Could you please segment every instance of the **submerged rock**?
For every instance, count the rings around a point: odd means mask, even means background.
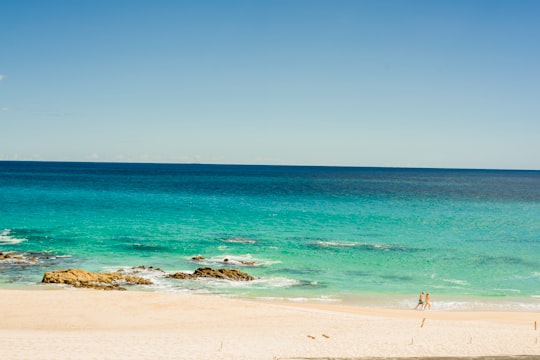
[[[96,273],[78,269],[69,269],[65,270],[59,270],[45,273],[42,280],[43,283],[67,284],[79,288],[89,288],[105,290],[126,290],[119,285],[149,285],[153,284],[150,280],[135,276],[124,275],[117,272],[115,273]]]
[[[4,262],[17,264],[21,264],[25,265],[26,264],[30,265],[36,263],[38,260],[38,258],[34,256],[29,257],[25,254],[19,254],[12,252],[0,252],[0,262]]]
[[[236,281],[249,281],[254,280],[254,277],[248,274],[238,270],[232,269],[222,269],[202,268],[198,268],[193,274],[189,274],[181,272],[174,273],[168,276],[169,278],[180,279],[214,278],[221,279]]]
[[[10,253],[6,253],[0,252],[0,261],[5,260],[11,259],[18,260],[22,260],[25,258],[21,255],[19,255],[9,252]]]
[[[154,271],[163,273],[166,272],[162,270],[162,269],[151,266],[148,267],[143,265],[139,265],[141,266],[134,267],[130,269],[136,273],[144,271]],[[118,270],[118,272],[121,272],[126,270]]]

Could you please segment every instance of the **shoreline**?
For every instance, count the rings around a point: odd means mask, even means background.
[[[365,292],[361,294],[342,294],[328,295],[316,297],[292,296],[291,297],[241,294],[222,292],[210,293],[193,291],[185,289],[176,290],[155,288],[151,284],[147,287],[130,285],[127,292],[150,292],[181,295],[210,296],[250,301],[259,301],[271,303],[294,304],[304,304],[348,306],[354,308],[379,308],[392,310],[396,309],[405,311],[416,307],[418,294],[396,294]],[[434,294],[437,296],[432,301],[432,311],[458,312],[540,312],[540,296],[507,296],[495,297],[491,296]],[[46,284],[39,282],[31,283],[16,283],[0,284],[0,291],[7,290],[36,291],[70,289],[69,286]]]
[[[77,358],[82,359],[99,358],[122,359],[134,358],[187,359],[265,359],[286,358],[291,359],[331,357],[335,358],[404,357],[454,357],[540,355],[540,329],[533,324],[540,322],[540,311],[421,311],[353,306],[348,304],[268,301],[249,299],[225,298],[216,296],[137,291],[118,292],[78,289],[48,288],[33,290],[0,289],[0,306],[3,312],[0,322],[0,346],[9,358],[60,359]]]
[[[414,293],[408,294],[397,294],[366,292],[359,294],[332,294],[315,297],[303,296],[299,294],[288,297],[280,296],[270,296],[259,294],[240,294],[224,292],[198,292],[197,290],[181,289],[156,288],[152,285],[144,286],[130,285],[127,292],[150,292],[181,295],[210,296],[251,301],[259,301],[271,303],[300,304],[340,305],[354,307],[408,310],[416,307],[418,294]],[[492,296],[436,294],[436,296],[432,301],[432,311],[461,312],[540,312],[540,296],[536,295],[530,296],[504,296],[496,297]],[[45,284],[41,282],[32,282],[30,283],[8,283],[0,284],[0,291],[7,290],[36,291],[50,290],[71,289],[70,285]]]

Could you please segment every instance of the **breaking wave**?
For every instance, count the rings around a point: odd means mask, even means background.
[[[249,281],[235,281],[224,279],[208,278],[200,277],[202,278],[180,280],[168,278],[169,273],[159,268],[139,266],[141,267],[124,267],[108,267],[104,269],[107,272],[114,272],[118,271],[126,275],[135,275],[152,281],[152,285],[147,285],[135,286],[135,288],[147,289],[157,291],[203,294],[233,295],[236,290],[259,290],[288,288],[297,286],[301,283],[297,280],[281,277],[269,277],[259,278]],[[191,273],[192,271],[185,270],[186,273]]]
[[[253,257],[251,254],[239,255],[234,255],[224,254],[226,255],[214,256],[209,258],[205,258],[200,256],[192,257],[191,259],[199,264],[208,266],[217,265],[248,267],[259,267],[268,266],[280,263],[280,261],[275,260],[271,260]],[[201,257],[198,259],[196,258]]]
[[[230,238],[224,239],[221,241],[227,243],[240,244],[255,244],[256,242],[255,240],[246,238],[238,237],[233,237],[235,238]]]
[[[9,245],[18,244],[22,242],[27,240],[28,239],[22,238],[17,238],[11,235],[12,233],[11,229],[5,229],[0,232],[0,245]]]
[[[371,244],[356,242],[327,241],[318,241],[314,244],[318,247],[327,248],[346,248],[344,247],[356,248],[365,250],[384,251],[408,251],[413,249],[402,246],[385,244]]]

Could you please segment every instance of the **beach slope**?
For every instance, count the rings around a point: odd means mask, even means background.
[[[452,312],[379,309],[327,304],[274,303],[207,296],[149,292],[115,292],[107,291],[54,289],[50,290],[0,290],[0,347],[5,359],[265,359],[399,357],[432,357],[536,355],[540,358],[539,329],[535,329],[535,321],[540,321],[540,312]]]

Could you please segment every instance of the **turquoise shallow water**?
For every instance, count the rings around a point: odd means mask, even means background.
[[[430,291],[438,308],[504,308],[540,310],[540,171],[518,171],[253,166],[74,163],[0,162],[0,252],[14,251],[39,260],[0,263],[0,286],[37,286],[44,271],[72,267],[101,271],[144,265],[158,267],[169,272],[192,271],[200,266],[239,268],[259,278],[250,283],[166,280],[157,272],[147,271],[144,275],[154,279],[155,286],[139,290],[177,291],[275,299],[337,301],[399,307],[413,307],[418,291]],[[201,262],[192,261],[190,257],[201,254],[207,259]]]

